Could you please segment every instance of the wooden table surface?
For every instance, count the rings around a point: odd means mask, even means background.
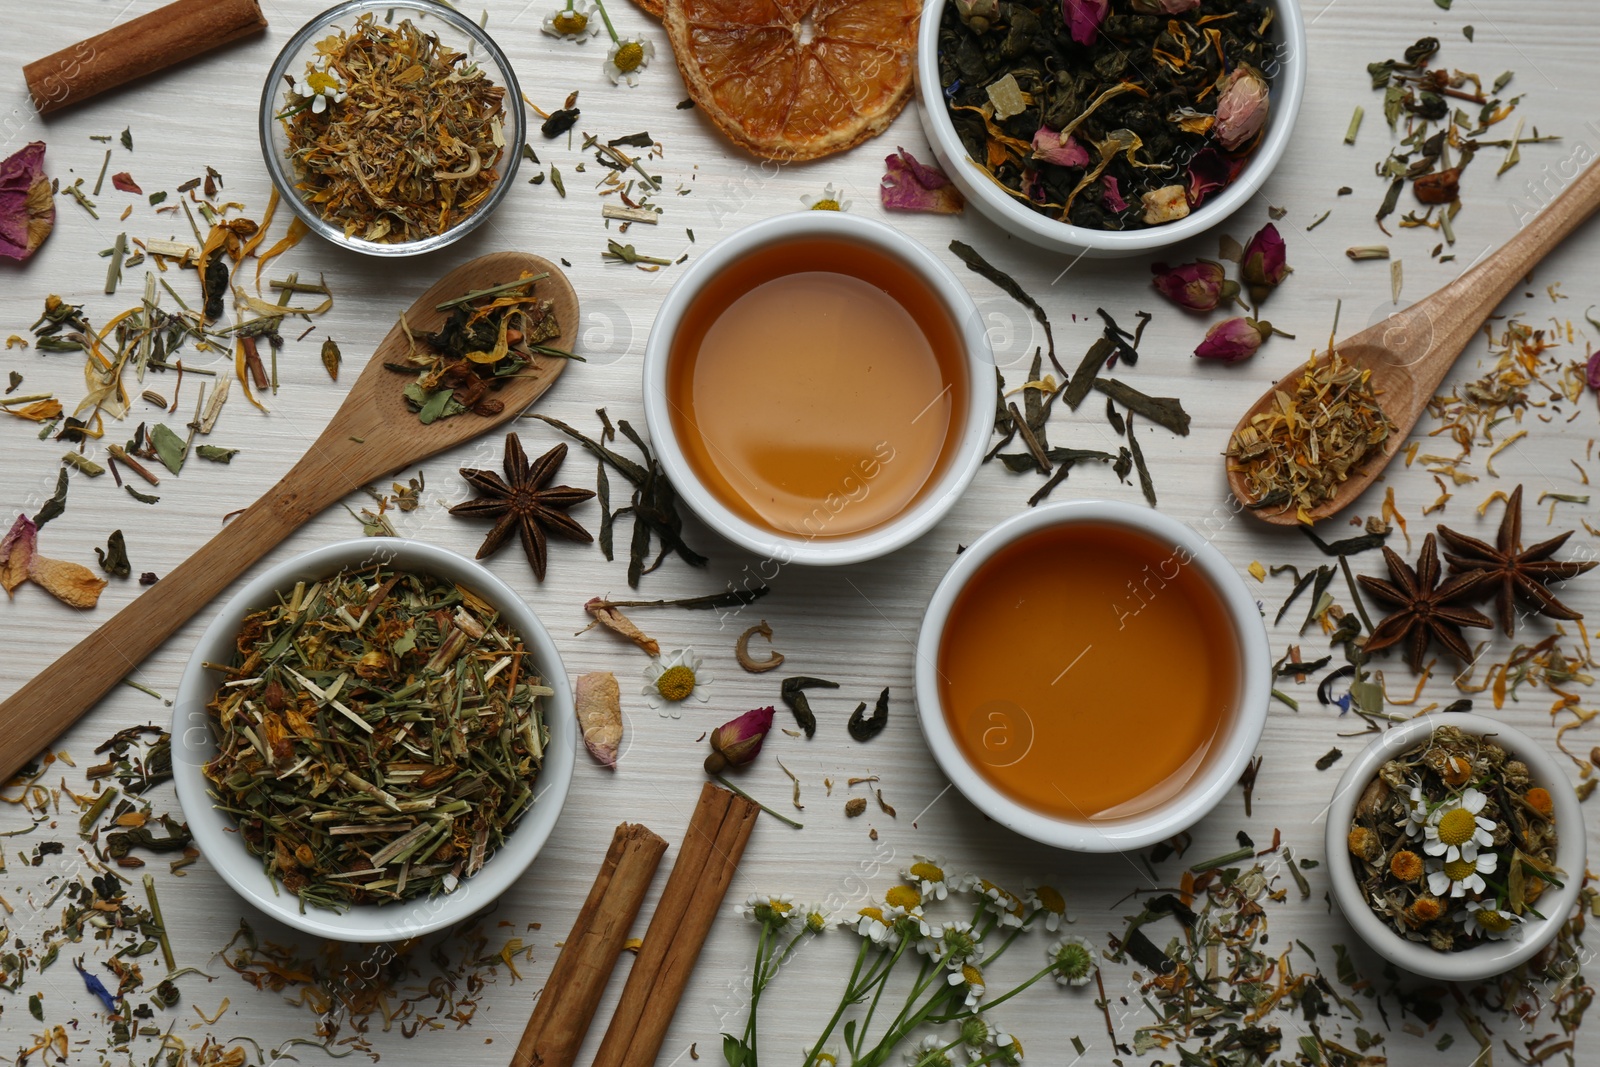
[[[720,1030],[738,1028],[755,929],[735,918],[734,899],[759,890],[859,905],[921,852],[1005,884],[1045,878],[1063,887],[1080,932],[1102,945],[1153,882],[1136,856],[1078,856],[1038,846],[987,823],[938,773],[916,726],[911,698],[912,639],[931,590],[957,551],[1002,516],[1024,510],[1039,480],[990,464],[938,528],[889,559],[832,570],[782,569],[767,598],[734,619],[669,609],[636,616],[667,648],[695,647],[715,675],[710,703],[664,719],[639,696],[646,656],[602,631],[580,634],[588,597],[628,593],[625,557],[608,564],[595,547],[553,543],[548,578],[537,584],[515,545],[488,561],[545,619],[572,674],[610,669],[623,681],[627,749],[615,773],[581,755],[560,826],[528,876],[503,898],[485,926],[491,953],[516,934],[532,948],[517,980],[497,965],[470,1026],[364,1035],[388,1063],[505,1064],[618,820],[639,820],[677,844],[700,786],[701,733],[776,696],[776,677],[746,674],[732,656],[737,632],[765,618],[790,671],[836,678],[845,688],[816,700],[822,725],[811,742],[775,733],[744,786],[783,809],[791,791],[776,756],[803,782],[805,830],[761,821],[661,1060],[718,1059]],[[1242,408],[1325,339],[1339,302],[1344,333],[1391,313],[1389,264],[1346,259],[1348,245],[1387,243],[1404,263],[1404,301],[1423,296],[1505,240],[1558,182],[1559,167],[1593,158],[1600,133],[1590,105],[1600,8],[1551,0],[1457,0],[1448,12],[1425,0],[1306,0],[1311,59],[1304,105],[1290,149],[1261,193],[1221,228],[1243,241],[1279,206],[1293,274],[1264,308],[1273,323],[1299,340],[1274,339],[1250,362],[1225,368],[1190,358],[1204,323],[1167,305],[1150,289],[1148,259],[1075,263],[1025,247],[976,215],[892,217],[955,269],[989,322],[998,363],[1016,386],[1042,333],[1023,309],[948,253],[958,237],[1016,276],[1046,308],[1069,369],[1098,334],[1100,306],[1131,326],[1138,309],[1154,313],[1128,381],[1151,394],[1180,396],[1195,421],[1187,438],[1148,426],[1141,437],[1164,512],[1198,526],[1230,512],[1219,454]],[[443,253],[394,263],[363,258],[309,238],[266,271],[325,277],[337,301],[304,342],[291,338],[279,360],[280,388],[258,413],[235,390],[210,441],[243,450],[227,468],[194,461],[147,507],[102,479],[72,474],[66,514],[41,533],[46,554],[88,564],[113,528],[124,530],[134,571],[168,572],[283,473],[332,416],[356,368],[416,294],[465,258],[509,247],[567,260],[583,305],[582,354],[537,409],[587,429],[598,406],[641,427],[640,360],[655,308],[677,275],[605,263],[598,169],[576,142],[532,137],[542,163],[561,167],[566,197],[525,167],[489,224]],[[0,48],[0,154],[45,139],[51,176],[92,185],[106,150],[149,194],[216,168],[230,198],[258,219],[270,192],[255,133],[261,78],[283,41],[323,5],[316,0],[267,0],[268,33],[42,121],[26,103],[20,64],[156,6],[154,0],[63,0],[38,9],[9,0]],[[481,0],[532,101],[549,110],[579,90],[580,130],[608,139],[646,129],[662,144],[663,223],[628,233],[642,253],[693,258],[745,223],[798,208],[830,182],[860,215],[885,218],[874,188],[895,145],[930,158],[913,107],[881,137],[841,157],[778,168],[734,151],[696,112],[673,107],[685,94],[661,26],[624,0],[611,3],[618,30],[654,41],[657,54],[635,89],[611,86],[602,72],[605,35],[576,46],[538,32],[555,1]],[[1372,174],[1391,140],[1365,68],[1430,33],[1444,41],[1439,63],[1493,77],[1512,69],[1519,118],[1562,141],[1524,147],[1520,165],[1497,178],[1500,151],[1489,150],[1466,172],[1453,263],[1430,259],[1437,232],[1402,229],[1386,239],[1372,221],[1386,184]],[[178,959],[221,977],[185,976],[175,1032],[189,1042],[247,1036],[269,1049],[290,1037],[312,1038],[317,1016],[285,995],[251,988],[213,957],[244,919],[272,940],[296,937],[243,904],[203,859],[175,879],[158,856],[155,871]],[[1300,711],[1272,704],[1251,818],[1237,788],[1195,830],[1190,860],[1232,849],[1240,829],[1264,844],[1278,828],[1299,856],[1323,859],[1321,814],[1343,765],[1312,766],[1331,747],[1357,751],[1363,724],[1288,680]],[[106,249],[118,235],[185,238],[188,225],[106,181],[95,220],[63,194],[49,244],[25,267],[0,262],[0,335],[27,334],[47,293],[85,304],[97,325],[137,300],[144,268],[133,269],[114,298],[102,294]],[[1492,490],[1527,486],[1529,539],[1546,534],[1541,492],[1584,493],[1597,409],[1590,393],[1574,422],[1525,420],[1529,435],[1483,470],[1437,516],[1420,516],[1438,490],[1425,470],[1398,466],[1352,510],[1370,516],[1390,486],[1415,540],[1436,521],[1491,536],[1498,507],[1482,520],[1473,511]],[[28,584],[0,606],[0,698],[140,592],[135,581],[113,580],[95,611],[76,612]],[[1583,357],[1595,333],[1583,310],[1599,300],[1600,236],[1591,222],[1545,263],[1500,311],[1560,331],[1568,358]],[[820,1028],[853,955],[853,935],[835,933],[787,967],[764,1006],[763,1043],[772,1064],[788,1063]],[[1037,987],[1004,1014],[1037,1063],[1069,1064],[1078,1035],[1092,1063],[1110,1062],[1103,1020],[1088,991]],[[33,1044],[26,994],[44,992],[48,1023],[83,1015],[71,1063],[98,1063],[96,1005],[66,962],[85,946],[65,946],[62,963],[0,996],[0,1052]],[[423,507],[391,518],[400,533],[472,555],[485,529],[444,513],[467,493],[456,467],[496,465],[501,443],[494,435],[427,463]],[[77,814],[67,802],[58,832],[69,854],[32,868],[24,855],[37,835],[8,842],[0,890],[14,909],[0,924],[30,943],[60,916],[40,906],[70,865]],[[9,420],[0,425],[0,519],[35,510],[54,489],[63,445],[37,441],[35,424]],[[688,540],[712,558],[703,571],[671,559],[638,590],[654,598],[713,593],[745,580],[760,564],[689,521]],[[1326,874],[1312,869],[1310,897],[1269,904],[1273,943],[1302,942],[1331,974],[1334,944],[1357,939],[1324,899]],[[1213,542],[1236,566],[1320,563],[1306,539],[1233,517],[1214,524]],[[117,728],[170,716],[163,701],[121,686],[56,745],[86,767],[93,747]],[[1423,1036],[1368,1018],[1395,1063],[1467,1064],[1478,1053],[1453,1013]],[[8,348],[1,369],[21,371],[26,392],[56,391],[71,407],[83,389],[80,357]],[[202,612],[131,676],[169,699],[209,611]],[[361,531],[344,508],[331,508],[270,555],[269,563]],[[1551,693],[1539,688],[1494,713],[1555,749]],[[1051,421],[1054,444],[1115,448],[1094,404]],[[846,713],[887,684],[892,696],[888,730],[866,745],[846,736]],[[1054,497],[1141,500],[1107,470],[1079,467]],[[1144,1021],[1129,965],[1105,965],[1122,1040]],[[898,813],[844,817],[845,778],[870,774]],[[1562,598],[1600,620],[1600,574],[1573,581]],[[348,371],[331,384],[316,353],[330,335],[342,346]],[[1468,348],[1450,383],[1484,374],[1489,350],[1482,338]],[[1245,578],[1272,615],[1291,580]],[[1163,257],[1175,262],[1217,254],[1215,231]],[[1459,697],[1443,669],[1425,686],[1420,707]],[[517,424],[531,454],[559,440],[548,426]],[[1271,631],[1275,656],[1295,641],[1300,609]],[[122,440],[153,408],[138,401],[105,440]],[[1520,1041],[1515,1017],[1484,1014],[1496,1037]],[[590,485],[593,467],[574,452],[562,480]],[[1396,694],[1411,690],[1410,673],[1394,658],[1385,671]],[[1355,147],[1341,143],[1355,106],[1368,110]],[[1575,752],[1600,742],[1600,725],[1566,735]],[[1589,508],[1561,504],[1556,526],[1572,528]],[[1326,652],[1315,626],[1299,641],[1307,658]],[[4,806],[0,831],[28,825],[19,808]],[[1580,527],[1570,551],[1592,557],[1596,540]],[[134,149],[89,140],[130,128]],[[157,811],[177,809],[170,785],[153,796]],[[597,1016],[604,1021],[622,986],[617,975]],[[1377,958],[1357,948],[1357,965],[1377,978]],[[1579,1039],[1578,1059],[1598,1063],[1592,1042]],[[1157,870],[1170,886],[1182,866],[1171,860]],[[320,1063],[321,1051],[291,1047],[302,1062]],[[1272,1020],[1294,1035],[1300,1022],[1280,1012]],[[1503,659],[1511,644],[1497,636],[1488,656]],[[1354,561],[1369,574],[1381,569],[1372,553]],[[1593,687],[1577,688],[1583,709],[1595,706]]]

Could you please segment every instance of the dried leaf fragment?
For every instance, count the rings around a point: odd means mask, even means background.
[[[661,647],[658,642],[644,633],[619,609],[611,605],[605,598],[596,597],[585,603],[585,610],[594,618],[597,623],[628,639],[651,656],[659,656]]]
[[[620,687],[612,672],[598,671],[579,676],[575,688],[574,699],[576,716],[582,732],[584,743],[591,756],[603,766],[615,769],[623,733],[623,726],[620,702]]]
[[[744,631],[737,640],[735,648],[736,658],[743,669],[752,673],[761,673],[775,669],[783,664],[785,657],[775,650],[771,652],[769,658],[763,661],[758,661],[752,658],[748,649],[749,639],[759,632],[770,642],[773,634],[771,627],[764,619],[759,624],[751,627]]]

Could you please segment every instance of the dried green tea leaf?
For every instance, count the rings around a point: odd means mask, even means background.
[[[1096,384],[1097,377],[1109,358],[1116,352],[1116,345],[1107,337],[1101,335],[1088,350],[1070,379],[1062,397],[1070,409],[1076,410]]]
[[[241,449],[231,449],[218,446],[202,444],[196,447],[195,452],[199,457],[208,461],[226,464],[230,463],[232,458],[239,453]]]
[[[68,488],[68,474],[64,467],[58,473],[57,485],[54,494],[41,507],[32,520],[35,526],[41,526],[64,513]]]
[[[95,548],[95,551],[101,567],[104,571],[116,577],[125,578],[131,576],[131,566],[127,556],[125,540],[122,532],[119,528],[109,535],[106,549]]]
[[[158,502],[160,498],[158,495],[142,493],[134,489],[131,485],[125,484],[124,488],[133,498],[147,504],[154,504]]]
[[[1011,277],[988,262],[972,247],[958,240],[952,240],[948,248],[971,270],[995,284],[1015,300],[1028,308],[1043,328],[1046,338],[1049,361],[1064,376],[1066,371],[1057,360],[1051,327],[1048,317],[1042,306]]]
[[[149,432],[150,444],[165,467],[174,474],[180,473],[186,459],[187,451],[184,439],[164,424],[156,424]]]
[[[1142,493],[1151,507],[1158,506],[1152,479],[1143,455],[1142,450],[1134,433],[1134,420],[1131,410],[1126,420],[1126,425],[1128,446],[1137,472]]]
[[[889,688],[885,687],[881,692],[870,715],[866,714],[867,705],[863,701],[852,714],[846,726],[852,738],[862,742],[870,740],[881,732],[887,724],[888,712]]]
[[[1132,412],[1135,412],[1181,436],[1188,436],[1191,418],[1184,409],[1180,398],[1150,397],[1117,379],[1095,379],[1093,387]]]

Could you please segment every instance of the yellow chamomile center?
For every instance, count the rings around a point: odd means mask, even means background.
[[[981,971],[975,966],[969,963],[962,966],[961,973],[964,981],[968,986],[981,989],[985,986]]]
[[[1474,913],[1477,924],[1486,930],[1494,932],[1503,932],[1511,927],[1511,919],[1505,914],[1499,911],[1490,909],[1483,909]]]
[[[811,206],[811,210],[841,211],[841,206],[838,200],[833,198],[826,198],[815,201]]]
[[[918,861],[910,866],[909,872],[913,877],[931,882],[939,882],[944,880],[945,875],[941,868],[931,863]]]
[[[1065,901],[1061,894],[1052,887],[1042,885],[1035,890],[1035,894],[1040,904],[1045,910],[1059,915],[1065,912]]]
[[[889,889],[885,895],[885,901],[888,905],[906,909],[916,907],[921,901],[920,895],[917,890],[907,885],[898,885]]]
[[[666,669],[657,679],[656,688],[664,699],[675,702],[684,700],[692,694],[696,681],[693,669],[681,664]]]
[[[629,41],[620,45],[613,61],[618,70],[624,73],[632,72],[638,69],[642,64],[644,57],[643,46],[637,42]]]
[[[564,34],[581,34],[587,29],[588,21],[588,15],[575,10],[564,10],[553,17],[552,24],[556,30]]]
[[[1471,862],[1459,859],[1445,862],[1443,866],[1444,873],[1453,881],[1458,882],[1464,880],[1475,872],[1477,866]]]
[[[308,72],[305,81],[307,86],[312,89],[315,94],[330,94],[336,92],[340,86],[336,76],[326,71],[314,69]]]
[[[1441,817],[1438,827],[1439,839],[1449,846],[1459,846],[1471,840],[1476,830],[1476,821],[1474,815],[1465,809],[1457,807],[1446,813]]]
[[[862,908],[858,911],[858,915],[872,920],[882,924],[884,923],[884,915],[881,909],[871,906]]]

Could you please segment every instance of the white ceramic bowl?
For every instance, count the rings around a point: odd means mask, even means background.
[[[756,222],[723,239],[685,268],[659,308],[646,345],[643,368],[645,417],[660,461],[679,496],[712,529],[730,541],[777,564],[835,565],[862,562],[897,550],[928,531],[948,512],[975,475],[992,429],[993,354],[979,311],[961,281],[923,245],[884,223],[844,212],[798,211]],[[779,533],[734,513],[703,484],[676,437],[666,390],[668,363],[673,340],[683,316],[705,286],[724,270],[735,269],[742,257],[778,242],[815,237],[830,237],[865,244],[902,262],[928,286],[951,316],[965,351],[967,407],[956,447],[933,483],[926,487],[910,508],[889,522],[854,535],[827,539],[813,539]]]
[[[366,538],[327,545],[275,565],[253,578],[224,606],[201,637],[180,681],[171,729],[175,783],[182,809],[202,855],[235,891],[266,914],[293,928],[334,940],[369,943],[415,937],[459,922],[490,904],[525,872],[548,838],[561,811],[571,781],[577,736],[570,686],[555,645],[535,614],[507,585],[482,566],[446,550],[417,541],[394,538]],[[533,803],[478,873],[463,880],[454,892],[404,902],[354,906],[342,912],[307,905],[302,915],[298,898],[277,885],[263,870],[262,860],[248,851],[231,816],[216,809],[202,767],[217,752],[206,709],[220,682],[219,673],[203,666],[204,662],[228,663],[244,616],[275,602],[275,596],[301,580],[315,581],[347,567],[382,561],[386,566],[440,576],[466,586],[496,608],[532,651],[536,671],[555,692],[543,704],[550,736]]]
[[[1276,44],[1275,69],[1265,70],[1271,81],[1271,98],[1266,131],[1246,166],[1232,184],[1209,197],[1187,217],[1168,224],[1130,231],[1108,231],[1071,225],[1050,218],[1022,204],[1003,190],[970,158],[949,117],[942,90],[937,61],[938,30],[948,0],[926,0],[919,32],[917,71],[919,115],[936,160],[967,200],[991,222],[1034,245],[1071,255],[1104,258],[1124,257],[1162,249],[1204,232],[1233,213],[1261,188],[1287,147],[1304,92],[1307,53],[1304,24],[1296,0],[1270,0],[1278,12],[1272,27]]]
[[[1532,738],[1499,722],[1474,714],[1429,714],[1390,728],[1357,755],[1341,777],[1327,812],[1325,858],[1334,897],[1347,920],[1366,944],[1387,960],[1414,973],[1439,980],[1470,982],[1498,975],[1530,959],[1555,938],[1577,900],[1586,867],[1586,835],[1580,803],[1561,766]],[[1352,868],[1346,841],[1357,801],[1384,763],[1427,739],[1437,727],[1452,726],[1468,734],[1490,737],[1528,767],[1534,781],[1545,786],[1551,795],[1558,834],[1556,864],[1564,874],[1562,888],[1546,890],[1537,903],[1544,919],[1527,918],[1520,938],[1486,942],[1458,952],[1441,952],[1399,936],[1367,905]]]
[[[1260,609],[1231,564],[1199,533],[1186,524],[1143,506],[1111,501],[1085,500],[1050,504],[1010,516],[980,536],[959,555],[934,592],[919,632],[914,677],[916,705],[925,739],[945,776],[986,816],[1016,832],[1044,844],[1082,852],[1110,852],[1137,849],[1175,835],[1203,818],[1236,783],[1261,738],[1270,698],[1272,656]],[[1240,657],[1240,691],[1237,707],[1194,778],[1172,797],[1136,815],[1105,821],[1066,820],[1038,812],[1001,793],[975,768],[952,736],[939,695],[937,657],[944,629],[956,597],[983,564],[1003,548],[1032,533],[1063,524],[1087,522],[1117,525],[1133,529],[1187,553],[1201,574],[1217,594],[1235,628]]]

